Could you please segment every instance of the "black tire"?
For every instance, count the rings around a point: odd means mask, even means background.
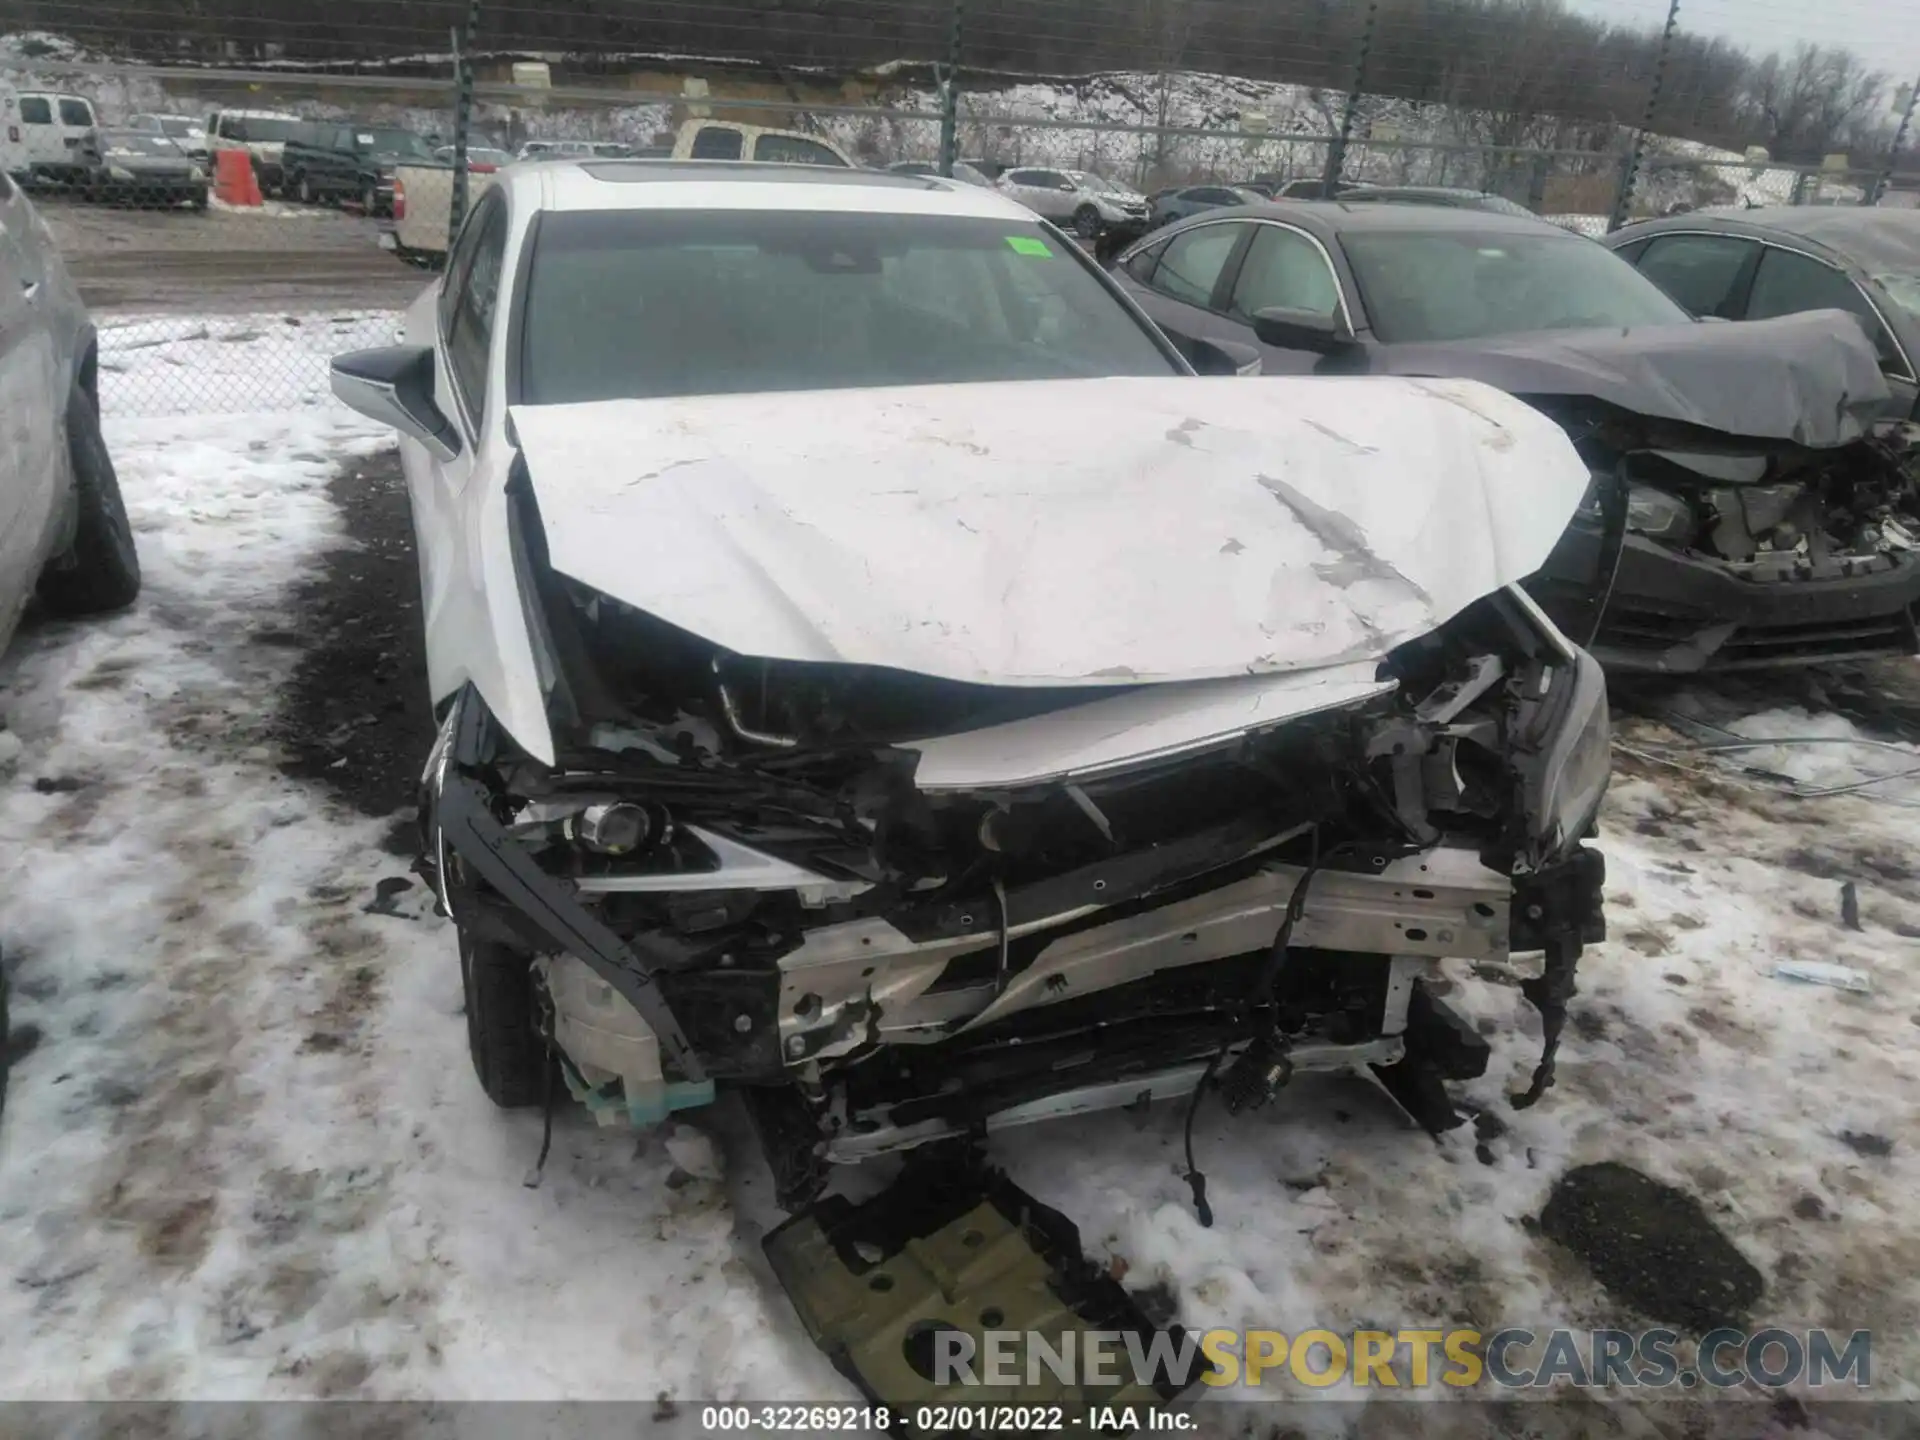
[[[310,177],[302,173],[288,181],[297,196],[298,201],[303,205],[312,206],[319,204],[318,199],[312,188]]]
[[[365,184],[361,194],[361,204],[364,215],[368,218],[374,218],[378,212],[378,192],[375,183],[370,181]]]
[[[206,212],[209,208],[209,193],[205,190],[201,190],[190,200],[191,208],[197,212]]]
[[[67,406],[67,433],[78,519],[71,547],[41,575],[37,592],[49,609],[66,616],[95,615],[122,609],[134,603],[141,590],[141,573],[137,550],[110,455],[101,434],[97,404],[85,388],[75,384]]]
[[[1098,210],[1089,204],[1078,209],[1073,218],[1073,226],[1076,236],[1084,241],[1096,241],[1102,232],[1102,222]]]
[[[461,931],[459,941],[469,1050],[480,1086],[494,1105],[504,1109],[528,1108],[543,1103],[550,1057],[535,1024],[534,984],[529,956],[510,947],[470,937]]]

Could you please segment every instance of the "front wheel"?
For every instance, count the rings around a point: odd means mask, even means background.
[[[300,174],[295,183],[298,201],[304,205],[312,206],[318,203],[310,178],[304,174]]]
[[[1073,226],[1076,236],[1085,241],[1093,241],[1098,239],[1102,230],[1102,221],[1097,209],[1091,206],[1082,206],[1073,216]]]
[[[141,586],[141,570],[131,528],[110,455],[102,437],[97,406],[92,396],[77,383],[70,393],[67,409],[67,436],[78,520],[71,546],[39,579],[39,596],[53,611],[70,616],[98,614],[126,608],[137,599]]]
[[[378,200],[378,193],[376,187],[372,182],[368,182],[364,187],[361,198],[363,212],[367,218],[374,218],[377,214]]]
[[[474,938],[461,931],[459,941],[469,1052],[482,1089],[495,1105],[506,1110],[541,1105],[546,1093],[548,1066],[553,1063],[535,1022],[534,982],[529,955],[507,946]]]

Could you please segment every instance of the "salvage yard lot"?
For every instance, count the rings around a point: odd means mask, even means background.
[[[563,1107],[541,1186],[521,1183],[539,1148],[539,1116],[492,1111],[469,1073],[452,936],[406,869],[403,808],[428,740],[409,525],[391,442],[302,379],[250,415],[206,417],[164,389],[190,346],[218,349],[238,371],[309,376],[339,331],[388,323],[371,313],[220,322],[108,360],[151,387],[144,418],[110,412],[108,430],[149,575],[139,608],[100,627],[31,627],[0,666],[0,712],[19,752],[0,776],[0,940],[14,985],[17,1054],[0,1150],[0,1397],[853,1398],[800,1328],[758,1248],[780,1213],[742,1118],[731,1101],[646,1135],[595,1127],[584,1111]],[[998,1139],[992,1151],[1018,1181],[1077,1221],[1089,1249],[1193,1328],[1681,1325],[1691,1314],[1651,1260],[1645,1311],[1609,1293],[1533,1223],[1570,1167],[1619,1160],[1695,1196],[1765,1280],[1757,1324],[1873,1330],[1875,1396],[1920,1396],[1920,1058],[1920,783],[1805,801],[1697,755],[1679,769],[1622,753],[1603,820],[1611,941],[1587,955],[1554,1090],[1535,1109],[1510,1109],[1538,1057],[1538,1022],[1509,975],[1449,966],[1450,997],[1491,1039],[1494,1064],[1465,1094],[1481,1118],[1435,1145],[1360,1082],[1301,1080],[1271,1109],[1236,1121],[1205,1105],[1194,1138],[1218,1220],[1200,1228],[1182,1175],[1181,1106],[1056,1122]],[[1756,737],[1855,736],[1815,683],[1795,680],[1653,695],[1652,701]],[[1748,752],[1737,764],[1826,781],[1906,767],[1888,753],[1838,744]],[[1781,960],[1838,961],[1871,977],[1866,995],[1796,985],[1773,975]],[[1679,737],[1657,720],[1619,717],[1619,739],[1643,755]],[[1625,1214],[1598,1244],[1645,1255],[1652,1219]],[[1841,923],[1844,882],[1857,886],[1860,930]]]

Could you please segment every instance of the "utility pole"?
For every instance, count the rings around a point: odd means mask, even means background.
[[[949,41],[942,88],[942,97],[939,172],[951,178],[956,157],[958,92],[963,32],[963,0],[952,0]]]
[[[1629,216],[1647,136],[1653,124],[1661,96],[1673,38],[1676,32],[1680,0],[1669,0],[1668,14],[1662,35],[1653,78],[1639,127],[1635,131],[1624,163],[1614,206],[1609,218],[1607,229],[1610,234],[1625,224]]]
[[[1868,189],[1862,203],[1867,206],[1877,205],[1885,193],[1895,172],[1900,154],[1911,129],[1916,107],[1916,101],[1920,101],[1920,77],[1916,77],[1914,83],[1906,88],[1906,98],[1900,122],[1891,146],[1884,171]]]
[[[1378,0],[1369,0],[1352,81],[1343,113],[1339,135],[1330,147],[1326,169],[1323,178],[1323,198],[1332,199],[1342,177],[1348,147],[1355,121],[1358,105],[1362,96],[1376,27]]]
[[[448,255],[450,255],[468,208],[469,192],[469,138],[474,87],[471,52],[479,21],[479,0],[470,0],[463,30],[457,27],[453,33],[456,97],[452,198],[449,215]]]

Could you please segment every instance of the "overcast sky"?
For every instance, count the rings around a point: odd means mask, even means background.
[[[1920,0],[1681,0],[1679,25],[1682,31],[1725,37],[1760,55],[1770,50],[1789,51],[1799,41],[1845,45],[1875,68],[1889,73],[1895,85],[1910,84],[1920,70]],[[1565,0],[1570,9],[1594,14],[1615,22],[1658,26],[1665,21],[1666,0]]]

